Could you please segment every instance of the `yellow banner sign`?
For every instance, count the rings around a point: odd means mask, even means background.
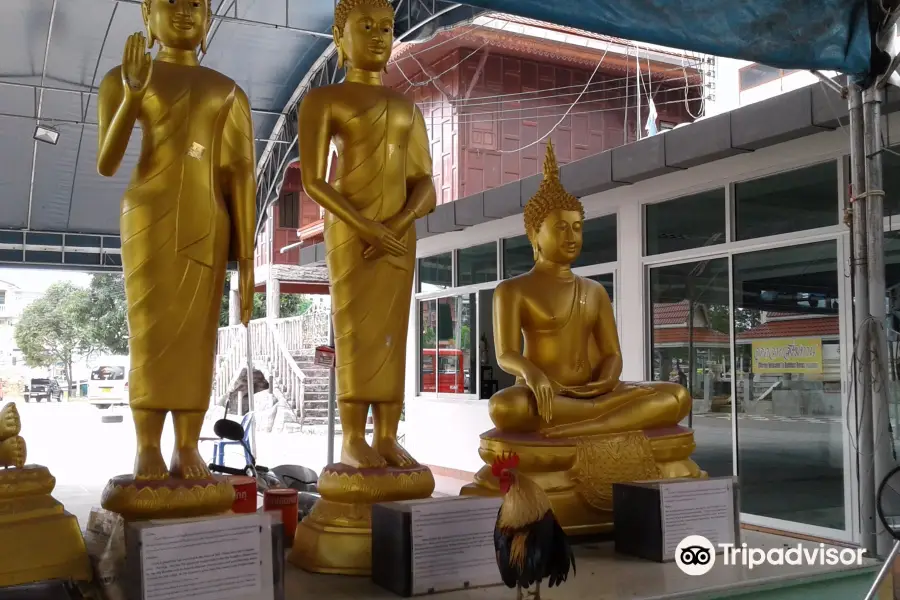
[[[822,338],[814,338],[787,338],[768,340],[757,340],[752,342],[753,364],[753,372],[757,374],[784,374],[788,373],[799,374],[821,374],[823,370]]]

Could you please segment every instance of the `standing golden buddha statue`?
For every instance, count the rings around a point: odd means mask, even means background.
[[[393,44],[394,11],[388,0],[341,0],[336,7],[332,31],[340,65],[348,67],[344,82],[311,90],[299,105],[299,147],[301,176],[306,193],[326,210],[324,234],[331,289],[335,346],[336,395],[343,436],[340,463],[326,466],[317,485],[322,498],[299,527],[291,560],[300,567],[317,572],[364,575],[371,571],[371,504],[378,502],[431,497],[435,482],[428,468],[418,464],[396,440],[405,394],[406,345],[415,262],[415,220],[433,211],[436,202],[428,135],[422,114],[411,100],[382,84],[381,76],[388,62]],[[333,183],[326,180],[330,144],[334,142],[339,151]],[[366,443],[366,425],[370,407],[374,423],[373,445]]]
[[[695,446],[691,430],[678,425],[691,411],[692,398],[686,389],[674,383],[624,383],[620,381],[623,364],[612,304],[603,284],[572,274],[571,267],[581,253],[584,212],[581,202],[563,189],[551,142],[547,147],[543,181],[524,209],[525,231],[534,249],[535,265],[529,272],[499,283],[493,297],[493,324],[497,362],[502,370],[516,377],[516,384],[498,392],[489,400],[489,412],[495,429],[482,434],[479,454],[486,464],[475,476],[475,482],[463,488],[462,495],[499,495],[498,483],[491,473],[491,463],[504,452],[516,452],[520,458],[519,470],[527,473],[549,493],[554,512],[567,532],[588,534],[609,530],[612,525],[612,483],[627,481],[706,476],[690,458]]]
[[[82,534],[76,517],[66,511],[62,504],[51,496],[56,481],[47,468],[39,465],[26,464],[27,450],[25,442],[21,435],[21,421],[15,403],[7,403],[0,411],[0,588],[24,585],[51,580],[89,582],[92,578],[92,569]]]
[[[255,161],[249,99],[233,80],[199,64],[197,48],[204,50],[211,17],[209,0],[143,0],[142,9],[148,42],[137,32],[126,43],[122,65],[111,70],[100,83],[98,100],[99,126],[98,172],[109,177],[117,171],[137,122],[143,133],[140,156],[122,201],[120,226],[130,340],[130,401],[137,437],[137,454],[133,475],[113,478],[104,493],[103,507],[129,517],[208,515],[229,509],[234,495],[230,486],[210,474],[198,449],[199,436],[210,400],[218,323],[228,259],[240,265],[241,320],[247,325],[252,310],[255,209]],[[167,413],[172,413],[176,445],[168,468],[159,445]],[[146,50],[159,42],[161,47],[154,60]]]

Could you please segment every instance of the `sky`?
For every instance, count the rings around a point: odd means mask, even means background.
[[[86,287],[90,284],[91,275],[87,273],[44,269],[0,268],[0,280],[14,284],[24,291],[33,292],[44,292],[52,284],[63,281],[68,281],[80,286]]]

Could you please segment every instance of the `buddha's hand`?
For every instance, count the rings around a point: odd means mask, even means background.
[[[553,400],[558,390],[556,385],[541,371],[537,371],[525,377],[525,382],[534,396],[538,414],[544,422],[550,424],[552,417],[552,406]]]
[[[615,383],[603,381],[597,381],[581,386],[577,386],[560,389],[559,393],[564,396],[579,399],[587,399],[594,398],[612,391],[615,387]]]
[[[368,219],[359,231],[360,237],[373,249],[374,253],[369,255],[381,254],[385,252],[394,256],[403,256],[407,251],[405,243],[399,240],[397,235],[389,228],[383,224]]]
[[[122,62],[122,78],[126,94],[132,96],[142,96],[148,87],[152,72],[152,57],[146,50],[146,42],[143,33],[135,33],[130,36],[126,42]]]
[[[383,224],[386,227],[400,240],[404,239],[411,223],[414,222],[415,217],[411,213],[407,215],[407,210],[402,212],[386,220]],[[373,246],[368,246],[364,251],[364,258],[367,259],[377,258],[384,254]]]

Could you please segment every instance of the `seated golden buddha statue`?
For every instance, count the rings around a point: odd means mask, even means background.
[[[20,433],[21,421],[15,403],[7,403],[0,411],[0,588],[24,585],[52,580],[79,582],[89,582],[93,576],[85,544],[76,517],[65,511],[64,506],[51,496],[56,480],[46,467],[26,464],[27,448]]]
[[[495,428],[481,436],[480,454],[486,465],[461,492],[467,495],[493,495],[499,489],[489,469],[496,455],[509,450],[520,455],[520,469],[535,478],[550,495],[563,526],[571,533],[593,533],[611,527],[611,484],[616,482],[704,475],[690,458],[695,446],[692,431],[678,425],[691,411],[692,399],[687,389],[677,384],[662,382],[634,384],[620,381],[623,363],[611,300],[602,284],[573,274],[570,268],[581,252],[584,211],[580,201],[563,189],[551,143],[547,146],[543,180],[538,191],[524,209],[525,229],[534,250],[536,264],[528,273],[500,282],[493,295],[494,346],[499,367],[516,378],[515,384],[494,394],[489,403],[489,413]]]

